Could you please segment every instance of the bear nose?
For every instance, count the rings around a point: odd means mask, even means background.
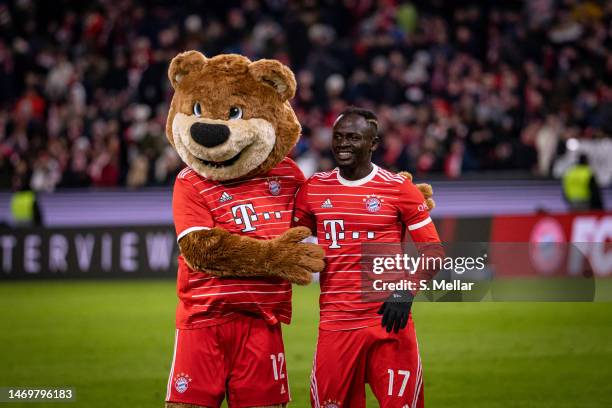
[[[210,124],[197,122],[191,125],[190,131],[192,139],[203,146],[210,148],[217,146],[225,142],[229,138],[230,132],[229,128],[227,126],[218,124]]]

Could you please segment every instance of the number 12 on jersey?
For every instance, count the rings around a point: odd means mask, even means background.
[[[284,353],[278,353],[278,355],[272,354],[271,353],[270,358],[272,361],[273,372],[274,376],[274,380],[284,379],[285,375],[283,371],[285,356],[284,358]]]

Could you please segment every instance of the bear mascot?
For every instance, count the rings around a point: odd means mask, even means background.
[[[280,323],[289,323],[291,316],[291,284],[309,284],[312,274],[324,269],[324,251],[315,244],[301,242],[312,234],[306,227],[290,228],[295,193],[305,179],[298,166],[287,156],[297,141],[302,129],[289,102],[296,92],[296,81],[291,70],[276,60],[260,60],[253,62],[244,56],[229,54],[208,58],[195,50],[178,54],[171,62],[167,75],[174,90],[166,125],[166,137],[187,166],[177,175],[173,196],[173,213],[180,253],[177,288],[179,302],[177,307],[174,352],[166,396],[166,408],[218,407],[226,396],[231,407],[283,407],[290,400]],[[431,187],[421,184],[421,189],[432,208]]]

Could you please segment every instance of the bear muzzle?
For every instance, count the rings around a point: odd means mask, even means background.
[[[190,132],[192,139],[197,143],[205,147],[210,148],[220,145],[226,142],[230,135],[230,130],[227,125],[216,124],[212,124],[196,122],[191,125]]]

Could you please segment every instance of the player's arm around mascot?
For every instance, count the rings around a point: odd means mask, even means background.
[[[180,253],[179,257],[177,327],[173,359],[167,387],[166,407],[218,407],[227,395],[230,407],[282,407],[290,400],[280,323],[289,323],[291,315],[291,283],[305,284],[310,282],[312,273],[324,269],[323,252],[317,245],[300,243],[311,232],[306,228],[290,228],[295,191],[304,181],[304,176],[293,161],[285,157],[299,138],[300,126],[288,100],[294,96],[296,85],[293,73],[278,61],[264,60],[253,62],[240,55],[224,55],[208,58],[195,50],[177,55],[170,64],[169,78],[175,91],[168,116],[166,130],[167,137],[187,166],[176,178],[173,197],[173,213]]]

